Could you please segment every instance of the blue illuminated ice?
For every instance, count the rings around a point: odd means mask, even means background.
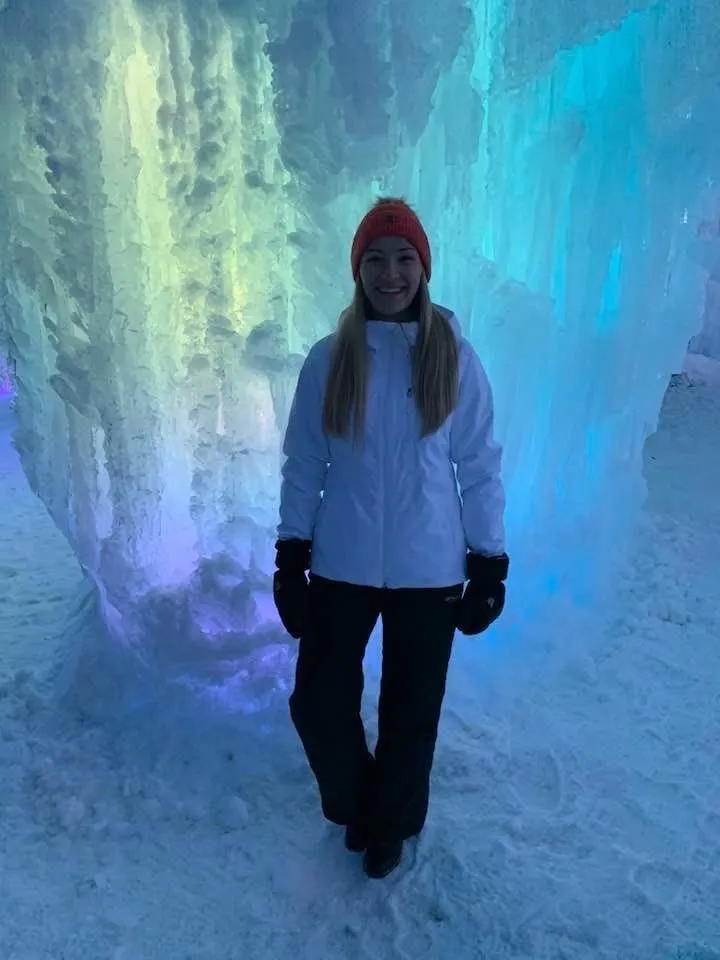
[[[217,690],[231,682],[233,703],[259,677],[271,687],[286,668],[268,597],[282,432],[298,367],[311,342],[331,329],[350,292],[347,248],[356,220],[377,192],[403,193],[416,205],[434,241],[434,298],[453,307],[478,348],[494,384],[510,505],[508,523],[516,579],[507,630],[539,617],[546,593],[557,588],[573,603],[593,606],[610,560],[620,552],[643,495],[641,452],[671,373],[681,369],[686,346],[702,325],[709,268],[692,255],[700,224],[712,216],[720,71],[718,20],[714,0],[604,3],[601,17],[590,0],[503,0],[282,4],[274,8],[216,0],[190,5],[46,0],[41,18],[30,18],[21,0],[9,0],[1,14],[0,301],[15,352],[19,449],[28,479],[71,544],[93,586],[109,637],[132,648],[151,675],[192,677],[211,652]]]

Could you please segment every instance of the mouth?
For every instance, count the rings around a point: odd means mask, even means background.
[[[401,294],[406,292],[406,288],[402,287],[384,288],[379,288],[375,288],[379,294],[384,295],[396,295]]]

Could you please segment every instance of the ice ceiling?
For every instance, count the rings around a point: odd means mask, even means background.
[[[329,331],[351,290],[346,250],[357,219],[378,191],[404,194],[418,207],[435,242],[434,298],[453,307],[484,358],[495,386],[510,502],[509,524],[518,577],[585,593],[638,507],[642,442],[655,423],[666,382],[700,323],[707,266],[692,253],[699,223],[717,216],[720,16],[716,0],[362,0],[6,0],[0,7],[0,321],[16,372],[18,445],[28,478],[98,589],[105,622],[159,663],[180,651],[191,660],[204,641],[229,659],[271,649],[266,592],[277,503],[281,434],[299,365],[311,341]]]

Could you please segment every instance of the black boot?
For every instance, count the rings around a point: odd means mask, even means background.
[[[365,851],[367,847],[367,831],[364,825],[360,824],[352,824],[347,826],[345,834],[345,845],[347,850],[354,853],[361,853]]]
[[[369,838],[373,831],[371,813],[372,768],[373,762],[371,756],[369,760],[368,779],[365,784],[365,794],[356,817],[352,822],[347,825],[345,835],[345,846],[350,852],[361,853],[367,849]]]
[[[367,876],[374,879],[381,879],[386,877],[399,866],[402,858],[403,841],[382,841],[370,843],[367,848],[364,860],[364,869]]]

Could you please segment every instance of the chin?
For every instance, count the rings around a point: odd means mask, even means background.
[[[412,298],[403,297],[402,299],[397,299],[392,298],[388,300],[384,298],[379,297],[371,300],[371,305],[375,311],[384,316],[390,317],[404,312],[412,305]]]

